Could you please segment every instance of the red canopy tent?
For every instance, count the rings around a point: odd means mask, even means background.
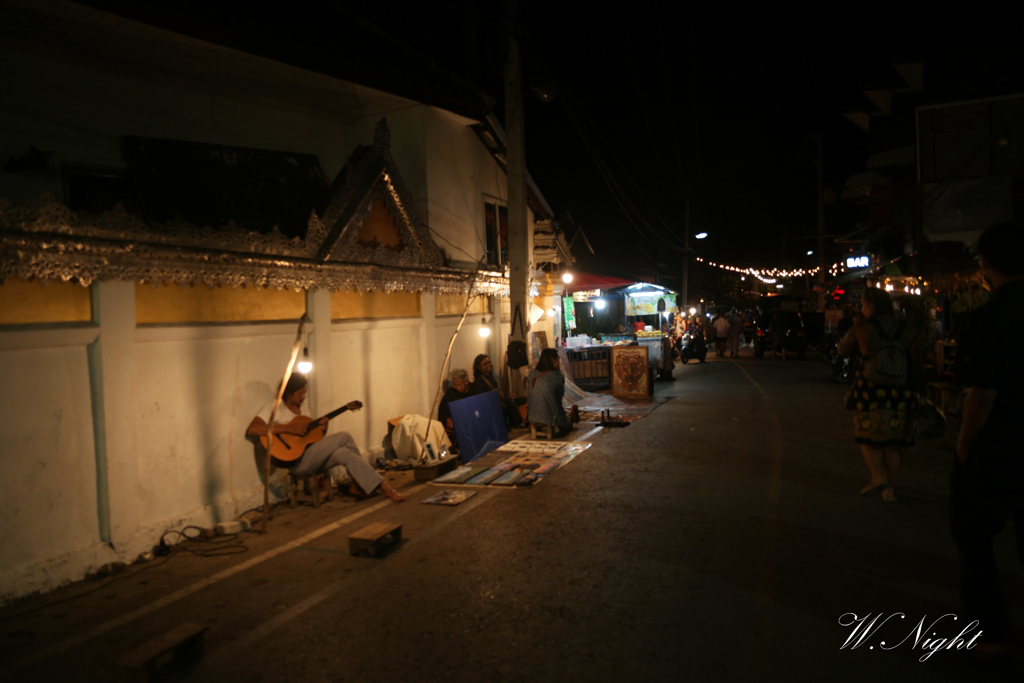
[[[631,285],[635,282],[611,276],[585,273],[579,273],[573,272],[573,282],[566,285],[566,290],[567,294],[579,291],[600,289],[601,290],[611,289]]]

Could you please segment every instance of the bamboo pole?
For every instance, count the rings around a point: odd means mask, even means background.
[[[469,311],[472,300],[478,295],[473,295],[473,287],[471,285],[465,309],[459,322],[450,340],[444,361],[443,360],[439,381],[439,390],[436,396],[431,411],[427,417],[427,427],[423,441],[423,448],[419,456],[419,460],[423,461],[433,420],[432,416],[436,414],[440,399],[444,392],[443,387],[446,367],[449,361],[454,342],[458,335]]]
[[[299,319],[298,330],[294,346],[282,380],[280,384],[267,426],[267,443],[264,467],[264,502],[260,533],[265,533],[267,529],[267,520],[270,514],[269,495],[271,456],[271,446],[273,442],[273,431],[277,410],[283,398],[284,390],[293,370],[301,344],[304,330],[305,316]]]

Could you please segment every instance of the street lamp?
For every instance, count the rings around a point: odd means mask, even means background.
[[[571,283],[573,279],[573,275],[569,272],[565,272],[564,274],[563,272],[562,279],[563,283],[567,284]]]
[[[708,233],[704,232],[700,232],[702,233],[697,233],[695,236],[696,239],[705,239],[708,235]]]

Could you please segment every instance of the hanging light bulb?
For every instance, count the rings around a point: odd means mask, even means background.
[[[556,314],[556,311],[554,307],[547,309],[547,314],[549,318],[554,318]]]
[[[304,347],[303,352],[303,360],[299,361],[297,365],[297,371],[303,374],[308,374],[312,369],[312,362],[309,360],[308,347]]]
[[[481,322],[481,326],[479,329],[479,335],[484,338],[488,337],[491,332],[490,328],[486,324],[486,318],[482,317]]]
[[[565,272],[564,274],[563,272],[562,279],[563,283],[567,284],[571,283],[573,279],[573,275],[569,272]]]

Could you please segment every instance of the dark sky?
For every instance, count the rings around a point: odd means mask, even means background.
[[[893,62],[925,61],[925,90],[912,104],[961,100],[1024,91],[1020,41],[1024,31],[1022,11],[977,4],[944,11],[917,4],[906,10],[896,4],[816,6],[812,11],[744,8],[727,3],[619,2],[607,7],[543,0],[522,0],[522,39],[529,85],[557,84],[558,94],[550,104],[526,97],[527,167],[559,219],[568,212],[603,256],[614,260],[638,246],[669,262],[679,262],[673,251],[683,233],[687,188],[691,198],[692,233],[704,229],[711,237],[693,247],[718,261],[763,267],[807,265],[805,234],[814,233],[816,220],[815,138],[822,139],[826,186],[841,191],[848,176],[863,171],[870,144],[884,148],[887,141],[869,137],[844,117],[844,112],[872,110],[861,90],[903,87]],[[343,73],[346,60],[407,66],[412,79],[429,62],[478,86],[495,97],[497,117],[503,121],[504,2],[491,0],[397,1],[386,3],[300,0],[287,4],[265,0],[223,0],[215,5],[183,0],[143,5],[150,17],[170,22],[167,27],[245,49],[254,44],[270,49],[282,60],[313,65],[334,60]],[[840,230],[861,217],[855,209],[829,209],[827,231]],[[115,0],[82,0],[91,4],[140,13],[140,4]],[[599,169],[600,162],[623,191],[618,200]],[[365,35],[386,37],[380,53]],[[350,27],[362,21],[360,43]],[[912,143],[913,126],[903,131],[906,144]]]
[[[904,86],[892,64],[904,60],[926,60],[924,102],[997,95],[1022,87],[1018,36],[1010,25],[1013,18],[994,12],[923,19],[859,7],[857,17],[850,6],[782,16],[776,8],[754,13],[727,4],[633,3],[619,13],[591,17],[582,24],[578,11],[538,13],[530,18],[532,46],[538,46],[559,82],[561,101],[528,109],[528,165],[557,211],[566,208],[606,250],[637,240],[651,248],[668,246],[650,230],[638,230],[614,202],[567,120],[566,107],[593,126],[581,126],[648,222],[662,233],[682,234],[686,183],[690,181],[694,231],[705,230],[711,236],[698,247],[710,257],[743,265],[805,266],[808,243],[793,238],[816,230],[815,135],[823,141],[826,186],[841,190],[848,176],[863,170],[869,147],[869,137],[842,114],[873,109],[862,90]]]
[[[1024,90],[1024,72],[1018,47],[1024,26],[1021,10],[971,5],[950,13],[925,7],[818,5],[812,11],[742,8],[726,3],[616,3],[603,10],[578,4],[522,0],[523,41],[530,84],[557,84],[558,96],[548,104],[528,96],[526,114],[527,166],[559,218],[567,211],[602,255],[615,260],[637,245],[672,264],[679,261],[673,250],[683,233],[687,186],[690,190],[692,233],[706,230],[710,238],[692,246],[713,259],[745,266],[805,266],[811,241],[798,239],[816,230],[816,139],[823,141],[824,185],[841,192],[848,176],[863,171],[868,152],[913,142],[913,105],[999,95]],[[456,2],[354,9],[497,96],[497,117],[504,119],[501,73],[504,57],[501,2]],[[905,98],[902,138],[870,138],[844,116],[844,112],[871,112],[874,106],[861,91],[904,87],[894,62],[925,61],[925,93]],[[866,208],[835,207],[828,209],[826,230],[840,232],[866,217]],[[618,201],[592,156],[595,151],[625,195]],[[428,35],[421,27],[438,27]]]

